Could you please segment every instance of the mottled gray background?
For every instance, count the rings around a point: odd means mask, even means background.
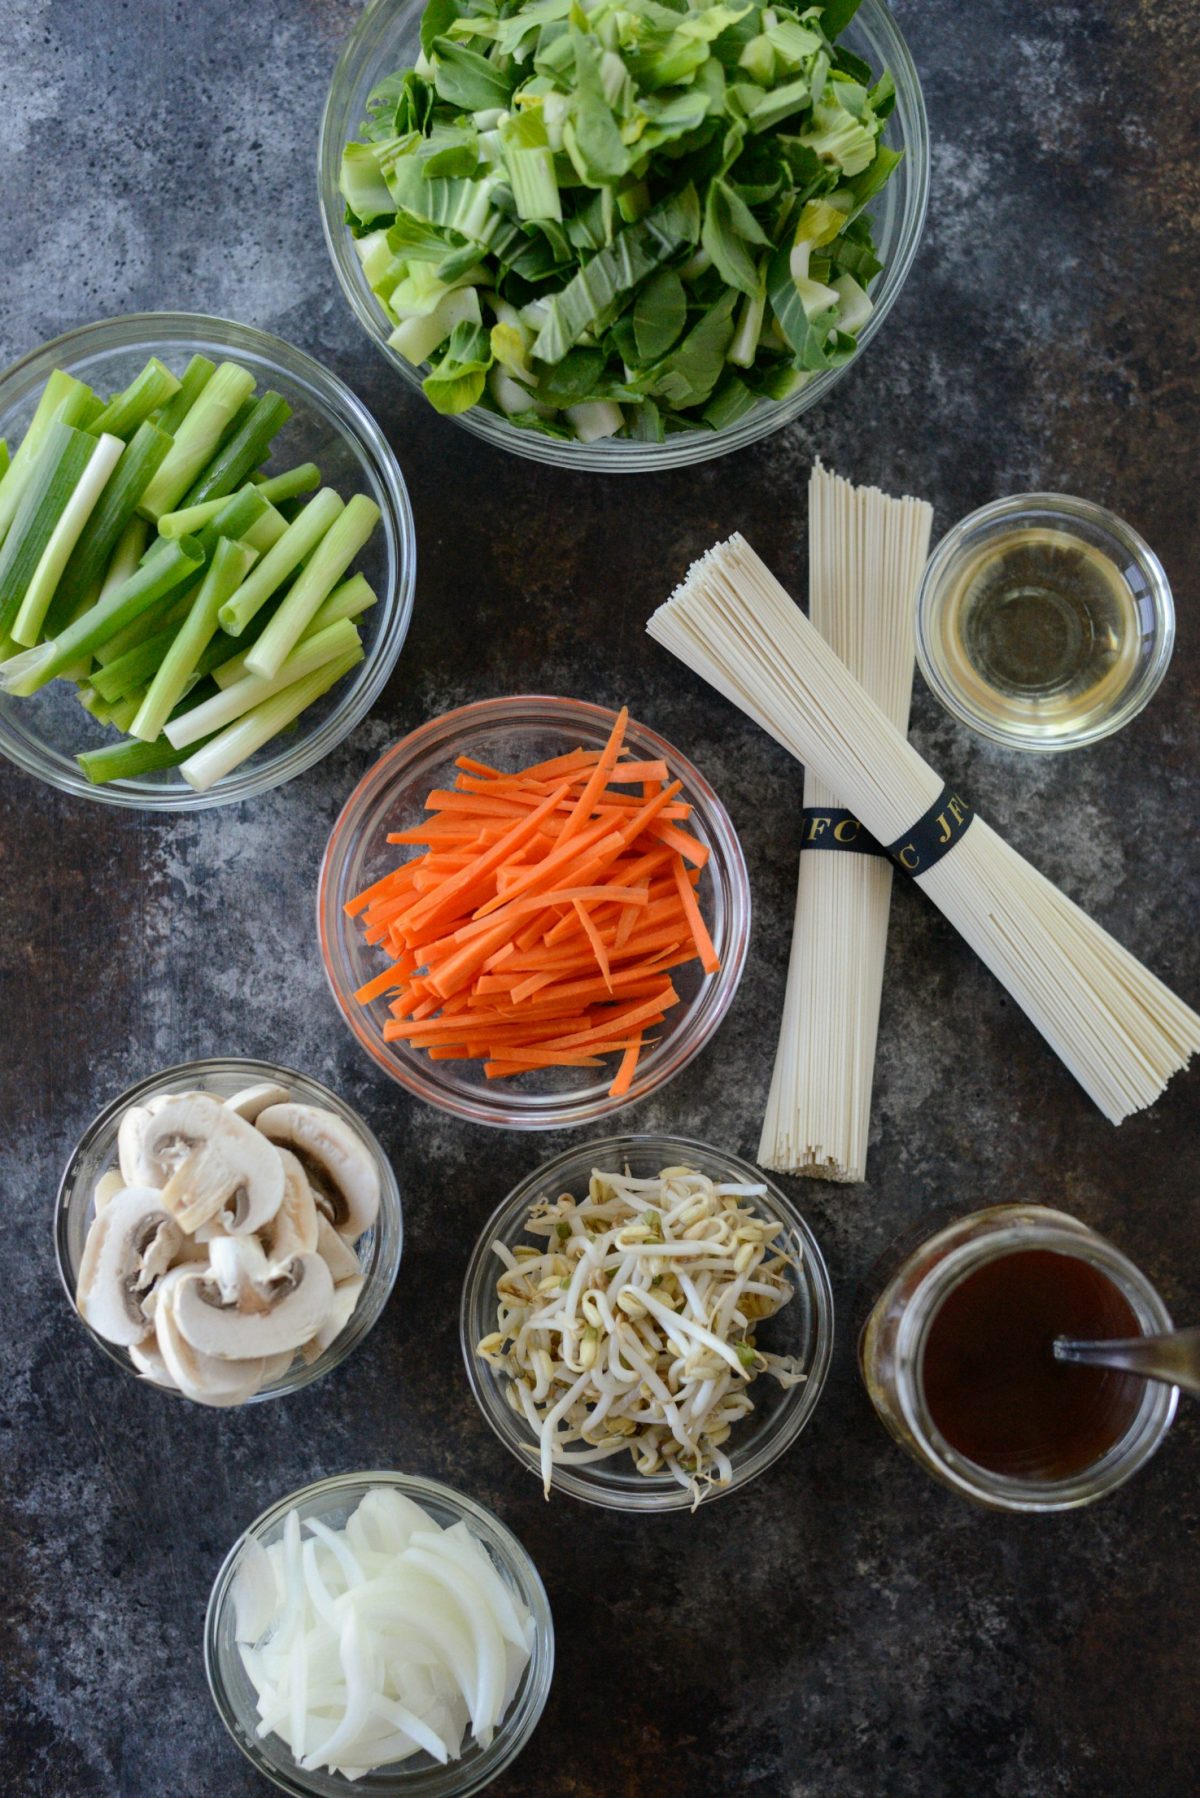
[[[850,1326],[868,1269],[894,1234],[930,1208],[1026,1197],[1061,1204],[1108,1233],[1144,1266],[1184,1322],[1200,1314],[1196,1077],[1116,1132],[1100,1118],[947,925],[911,890],[894,907],[868,1186],[800,1191],[831,1265],[840,1315],[834,1371],[812,1427],[790,1455],[741,1497],[683,1517],[624,1522],[541,1494],[476,1416],[457,1355],[456,1300],[469,1244],[498,1195],[560,1142],[454,1125],[385,1082],[351,1043],[324,988],[311,925],[317,859],[342,799],[384,745],[448,704],[530,688],[622,701],[696,757],[729,806],[749,858],[757,916],[750,964],[734,1011],[709,1052],[661,1096],[626,1115],[754,1151],[781,999],[795,867],[797,771],[773,745],[665,660],[641,626],[695,551],[736,526],[799,588],[805,566],[803,485],[815,452],[851,476],[929,495],[941,529],[993,495],[1038,486],[1110,502],[1158,548],[1177,590],[1181,642],[1151,710],[1115,740],[1066,758],[1020,759],[973,739],[917,694],[915,739],[997,825],[1195,1003],[1200,997],[1195,894],[1200,649],[1196,629],[1196,12],[1191,0],[1049,4],[907,0],[900,11],[928,97],[933,143],[933,206],[914,273],[881,338],[828,402],[787,433],[735,459],[638,484],[553,473],[495,453],[406,397],[340,301],[320,236],[313,179],[317,119],[337,50],[359,11],[348,0],[0,0],[0,363],[72,325],[139,307],[210,310],[273,329],[329,363],[370,403],[394,440],[415,504],[421,561],[415,627],[377,710],[325,765],[252,805],[172,821],[68,802],[5,767],[0,774],[3,1033],[3,1528],[5,1793],[51,1798],[235,1798],[264,1790],[223,1733],[206,1694],[200,1651],[205,1594],[229,1541],[267,1502],[318,1475],[380,1464],[435,1474],[497,1508],[539,1561],[554,1607],[560,1647],[554,1693],[535,1740],[496,1791],[517,1798],[680,1795],[1190,1795],[1196,1782],[1197,1423],[1188,1407],[1154,1465],[1095,1510],[1044,1522],[975,1513],[932,1484],[885,1439],[856,1380]],[[219,1050],[290,1059],[359,1103],[393,1155],[405,1193],[408,1242],[393,1302],[367,1344],[336,1376],[292,1400],[234,1416],[187,1409],[119,1375],[74,1325],[56,1280],[48,1225],[61,1161],[95,1108],[155,1066]]]

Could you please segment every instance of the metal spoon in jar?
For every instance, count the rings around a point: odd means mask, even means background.
[[[1200,1396],[1200,1326],[1159,1335],[1108,1341],[1080,1341],[1060,1337],[1053,1342],[1055,1360],[1072,1363],[1113,1368],[1139,1377],[1177,1386],[1190,1394]]]

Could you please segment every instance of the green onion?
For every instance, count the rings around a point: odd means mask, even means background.
[[[300,640],[301,645],[322,630],[341,619],[354,619],[377,603],[377,596],[362,574],[356,573],[332,592],[317,611]],[[217,686],[223,689],[243,678],[246,673],[245,661],[251,645],[247,643],[227,660],[213,666],[212,673]],[[226,643],[233,640],[225,636]]]
[[[185,538],[169,544],[166,555],[152,566],[144,565],[53,640],[26,651],[0,667],[0,689],[24,697],[36,692],[82,654],[94,652],[127,624],[195,576],[203,561],[203,554],[196,538]]]
[[[266,509],[262,516],[253,522],[241,536],[241,540],[247,543],[261,556],[281,540],[288,528],[288,522],[273,504],[266,502]]]
[[[80,402],[97,398],[89,388],[64,371],[54,370],[49,377],[23,439],[0,480],[0,539],[4,538],[15,516],[27,481],[48,431],[65,407],[70,412],[80,411]],[[69,416],[59,422],[78,424],[78,416]]]
[[[350,563],[370,537],[381,515],[378,506],[363,494],[356,494],[351,498],[313,552],[280,607],[246,659],[247,673],[274,676]]]
[[[364,657],[361,647],[340,658],[324,665],[260,704],[197,751],[181,764],[182,777],[198,792],[204,792],[262,747],[340,680]]]
[[[320,483],[320,471],[316,462],[307,462],[273,476],[263,477],[257,481],[258,489],[262,496],[275,505],[316,489]]]
[[[26,590],[54,530],[96,448],[96,439],[56,419],[47,430],[28,476],[15,518],[0,550],[0,629],[16,636],[14,624]]]
[[[232,636],[240,635],[250,620],[287,576],[312,552],[344,511],[343,502],[332,488],[323,488],[305,507],[221,611],[220,623]]]
[[[158,358],[152,357],[132,383],[110,401],[89,428],[97,435],[108,432],[127,440],[147,418],[181,390],[181,382]]]
[[[180,608],[182,616],[169,622],[113,660],[95,669],[91,676],[91,683],[104,700],[112,702],[149,683],[178,634],[190,608]]]
[[[205,702],[166,725],[165,735],[177,747],[184,748],[221,729],[306,675],[362,647],[357,627],[348,619],[341,619],[320,632],[304,639],[286,659],[274,678],[248,675],[230,685]]]
[[[220,512],[225,503],[225,496],[220,496],[204,502],[160,515],[157,524],[159,535],[170,538],[196,534],[200,529]],[[262,489],[258,487],[257,491],[261,494]]]
[[[207,385],[215,371],[215,363],[198,353],[191,358],[180,381],[179,389],[164,407],[155,422],[166,433],[173,436]]]
[[[291,416],[291,408],[281,395],[268,390],[250,405],[244,418],[185,496],[184,506],[193,506],[213,498],[226,496],[240,485],[268,456],[272,439]]]
[[[13,637],[27,647],[38,643],[46,616],[66,565],[125,447],[121,437],[105,433],[95,440],[92,453],[62,509],[27,585],[12,630]]]
[[[115,744],[108,744],[78,754],[75,759],[90,783],[99,785],[177,766],[185,757],[186,752],[173,749],[164,738],[160,738],[150,745],[134,739]]]
[[[239,410],[254,388],[254,378],[249,372],[230,362],[220,364],[175,432],[173,446],[141,500],[139,510],[154,522],[161,513],[175,509],[188,489],[216,455]]]
[[[230,538],[222,538],[187,617],[158,668],[145,699],[130,727],[132,735],[149,743],[159,736],[171,712],[181,699],[205,649],[216,630],[218,610],[250,568],[256,553]]]
[[[98,596],[111,573],[113,562],[135,515],[140,496],[169,451],[171,439],[153,425],[143,423],[126,445],[67,563],[44,621],[44,635],[53,636],[72,621],[82,607]],[[137,541],[144,547],[146,533],[143,528]],[[125,568],[122,579],[133,569]]]

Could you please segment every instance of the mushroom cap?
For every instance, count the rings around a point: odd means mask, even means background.
[[[156,1185],[161,1183],[139,1177],[137,1151],[142,1132],[149,1118],[147,1107],[134,1105],[127,1108],[123,1114],[118,1129],[117,1144],[119,1168],[125,1185]]]
[[[154,1327],[142,1305],[164,1275],[183,1240],[178,1226],[164,1208],[158,1191],[141,1187],[126,1187],[108,1201],[91,1223],[81,1260],[75,1300],[81,1316],[105,1340],[127,1347],[144,1340]]]
[[[321,1214],[318,1210],[309,1180],[302,1164],[291,1151],[277,1143],[276,1151],[283,1165],[285,1182],[283,1199],[275,1215],[260,1231],[262,1245],[269,1258],[276,1262],[285,1260],[296,1254],[311,1254],[318,1249]]]
[[[262,1227],[274,1214],[283,1198],[284,1176],[279,1157],[264,1141],[263,1134],[210,1093],[196,1092],[162,1096],[152,1101],[129,1132],[128,1145],[141,1184],[161,1189],[163,1205],[189,1234],[220,1215],[229,1234],[248,1234]]]
[[[242,1089],[224,1100],[226,1107],[250,1122],[254,1122],[260,1113],[268,1107],[288,1103],[292,1097],[289,1089],[273,1082],[261,1082]]]
[[[183,1282],[197,1277],[194,1268],[172,1269],[161,1284],[155,1319],[155,1336],[157,1349],[172,1381],[193,1402],[224,1408],[242,1405],[257,1392],[262,1382],[264,1363],[260,1357],[236,1361],[219,1360],[197,1352],[179,1330],[175,1315],[176,1302]]]
[[[359,1134],[338,1115],[317,1107],[294,1102],[266,1108],[256,1119],[256,1128],[273,1142],[288,1147],[302,1163],[318,1207],[340,1233],[352,1241],[372,1226],[379,1211],[380,1181],[375,1158]]]
[[[332,1277],[320,1255],[308,1253],[270,1267],[266,1279],[252,1282],[232,1305],[225,1299],[218,1280],[193,1267],[184,1270],[170,1297],[173,1321],[186,1341],[197,1352],[224,1361],[274,1355],[296,1349],[313,1337],[331,1309],[334,1292]]]

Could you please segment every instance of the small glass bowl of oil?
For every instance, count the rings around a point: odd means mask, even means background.
[[[1170,586],[1159,560],[1141,537],[1113,513],[1091,502],[1057,494],[1023,494],[994,502],[968,516],[941,539],[926,568],[917,602],[917,656],[929,688],[952,715],[995,742],[1030,751],[1058,751],[1087,745],[1118,730],[1145,707],[1165,675],[1174,644],[1174,608]]]

